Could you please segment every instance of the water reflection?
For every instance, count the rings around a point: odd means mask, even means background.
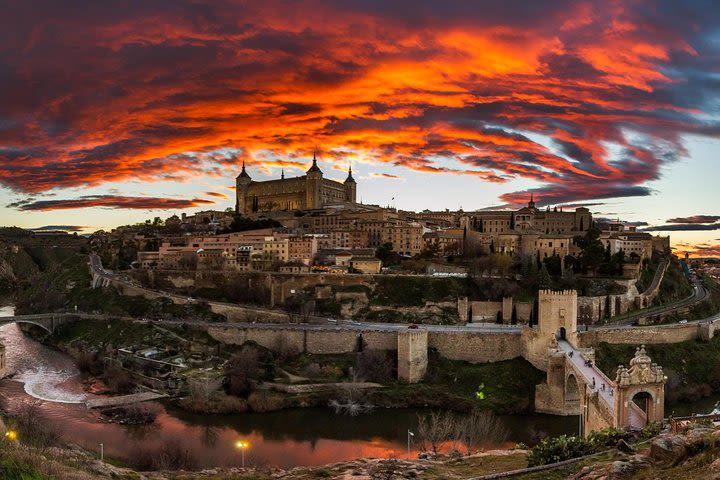
[[[16,325],[0,326],[0,336],[6,344],[9,368],[15,375],[14,380],[0,380],[0,394],[10,410],[34,398],[42,399],[40,410],[48,420],[57,424],[65,434],[65,439],[95,452],[103,442],[107,455],[128,460],[142,450],[154,449],[170,442],[178,442],[197,459],[199,466],[236,466],[240,464],[240,453],[234,446],[239,439],[251,444],[246,451],[246,464],[282,466],[317,465],[363,457],[405,457],[407,453],[407,429],[416,430],[418,414],[423,410],[376,410],[370,414],[356,417],[339,416],[325,408],[299,409],[260,414],[220,415],[197,415],[179,410],[166,403],[154,426],[125,426],[105,423],[97,412],[86,410],[81,403],[87,396],[82,389],[75,366],[69,358],[24,336]],[[540,415],[502,417],[503,424],[511,431],[509,442],[531,442],[541,434],[555,435],[575,432],[577,418]],[[0,309],[0,315],[12,314],[12,308]]]

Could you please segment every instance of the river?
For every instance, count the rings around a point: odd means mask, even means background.
[[[304,465],[318,465],[365,457],[407,457],[408,430],[416,431],[418,414],[427,412],[414,409],[376,409],[371,413],[355,417],[336,415],[330,409],[318,408],[285,410],[263,414],[251,413],[232,415],[195,415],[177,409],[167,402],[154,425],[146,426],[128,426],[106,423],[97,412],[87,410],[82,402],[91,396],[83,391],[78,370],[70,358],[25,336],[15,324],[0,327],[0,340],[5,344],[8,370],[14,376],[0,381],[0,398],[10,411],[27,402],[37,402],[43,416],[61,429],[65,441],[96,452],[102,442],[106,455],[125,460],[138,451],[171,442],[178,442],[197,459],[199,466],[238,466],[242,460],[234,445],[240,439],[250,444],[245,453],[246,464],[285,467]],[[502,416],[501,421],[510,432],[508,442],[502,445],[484,445],[489,448],[507,446],[515,442],[532,442],[540,434],[558,435],[577,432],[577,418],[534,414]],[[13,315],[12,306],[0,307],[0,316]],[[412,445],[411,455],[416,455],[418,446]]]

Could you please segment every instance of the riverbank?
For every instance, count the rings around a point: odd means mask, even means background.
[[[182,397],[177,404],[194,412],[229,413],[274,411],[279,409],[326,406],[332,401],[369,403],[379,408],[440,408],[463,412],[480,407],[501,414],[532,413],[535,386],[544,380],[545,375],[521,358],[484,364],[448,360],[430,351],[427,376],[420,384],[407,384],[396,381],[396,356],[392,352],[367,350],[362,352],[337,355],[319,355],[288,353],[280,349],[273,351],[252,343],[237,346],[218,343],[203,331],[179,327],[160,327],[154,324],[118,320],[108,323],[91,320],[81,320],[64,326],[44,341],[54,348],[71,356],[89,383],[97,389],[96,377],[102,379],[110,393],[128,393],[138,382],[150,387],[172,385],[171,395]],[[306,388],[300,393],[291,393],[283,385],[336,384],[338,388]],[[361,381],[381,384],[380,388],[362,389],[356,387]]]
[[[609,431],[599,437],[599,441],[613,443],[610,447],[598,444],[595,450],[586,450],[584,456],[579,449],[573,455],[558,457],[552,464],[529,467],[538,458],[554,459],[552,450],[494,450],[466,456],[458,455],[439,456],[425,455],[413,460],[367,458],[312,467],[277,468],[267,467],[238,467],[189,470],[160,469],[151,472],[127,468],[99,460],[97,456],[76,446],[41,448],[25,445],[18,441],[0,440],[0,472],[5,480],[41,480],[55,478],[66,480],[78,480],[122,478],[128,480],[184,480],[197,479],[220,480],[307,480],[323,478],[368,480],[377,479],[410,479],[425,480],[483,478],[501,478],[494,475],[506,473],[504,477],[525,480],[539,480],[570,478],[577,480],[595,480],[613,478],[636,480],[659,478],[670,480],[702,480],[720,477],[720,428],[706,422],[676,425],[649,439],[615,440],[619,433]],[[555,446],[565,445],[562,450],[565,454],[568,446],[588,442],[570,438],[559,438],[547,444]],[[183,451],[169,451],[165,453],[169,467]]]

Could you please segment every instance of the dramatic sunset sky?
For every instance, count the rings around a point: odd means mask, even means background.
[[[473,209],[524,204],[532,191],[539,205],[586,205],[598,216],[647,223],[643,228],[672,235],[674,245],[705,255],[720,255],[720,14],[717,1],[620,1],[506,0],[493,2],[441,0],[230,1],[226,0],[77,1],[0,1],[0,224],[28,227],[67,226],[85,232],[179,212],[232,207],[234,178],[244,160],[255,180],[303,174],[315,146],[321,150],[320,165],[328,178],[343,179],[351,162],[362,201],[406,209]]]

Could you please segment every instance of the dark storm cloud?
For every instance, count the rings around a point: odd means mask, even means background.
[[[650,227],[642,229],[644,231],[709,231],[720,230],[720,223],[710,224],[704,224],[691,223],[687,224],[669,224]]]
[[[720,216],[714,215],[696,215],[688,217],[682,217],[674,218],[666,220],[667,223],[680,224],[701,224],[712,223],[716,222],[720,220]]]
[[[189,199],[146,197],[135,197],[108,195],[89,195],[73,199],[42,200],[21,204],[15,208],[24,211],[41,211],[60,210],[95,207],[126,209],[156,210],[183,209],[213,204],[213,201],[204,199]]]

